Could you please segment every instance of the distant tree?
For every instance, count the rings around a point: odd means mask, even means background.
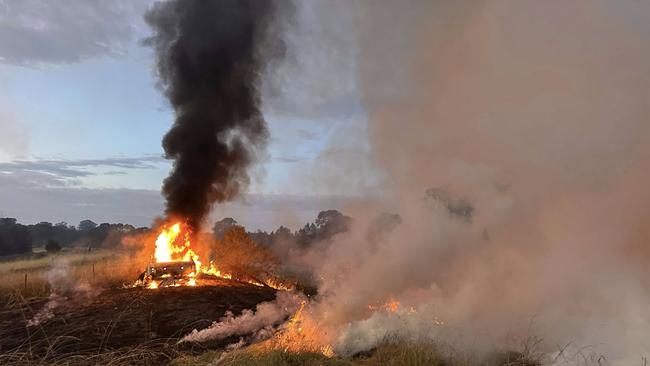
[[[17,219],[13,218],[0,218],[0,225],[11,226],[13,226],[17,224]]]
[[[216,222],[213,227],[213,234],[216,239],[222,240],[224,236],[227,231],[234,227],[241,227],[236,220],[230,217],[228,217]]]
[[[87,219],[80,222],[78,226],[78,230],[82,232],[88,232],[97,227],[97,224],[96,223],[92,221]]]
[[[277,240],[278,239],[287,239],[292,237],[293,235],[291,231],[291,230],[286,227],[282,226],[281,226],[273,233]]]
[[[56,240],[49,240],[45,246],[45,250],[48,252],[52,253],[54,252],[58,252],[61,250],[61,246],[59,244]]]
[[[315,221],[315,222],[319,235],[329,238],[336,234],[348,231],[350,227],[352,219],[350,217],[343,215],[340,211],[335,210],[320,211]]]
[[[0,218],[0,255],[6,255],[26,253],[31,252],[32,246],[32,238],[28,228],[24,225],[18,224],[16,218]]]
[[[54,237],[54,225],[49,222],[40,222],[34,225],[29,225],[28,227],[30,231],[34,245],[39,246],[46,244],[48,240]]]
[[[260,245],[265,246],[269,246],[273,244],[274,242],[274,236],[272,232],[270,233],[260,230],[258,230],[254,232],[248,232],[248,234],[254,242]]]
[[[307,246],[315,242],[331,239],[334,235],[348,231],[352,223],[352,218],[343,214],[336,210],[327,210],[319,212],[319,213],[314,223],[308,223],[296,233],[297,240],[302,246]]]
[[[66,222],[62,221],[54,225],[53,230],[53,234],[50,239],[58,241],[60,245],[65,247],[70,245],[74,242],[80,238],[80,234],[75,227],[70,225]]]
[[[216,240],[215,250],[217,257],[217,263],[220,269],[227,273],[232,274],[235,278],[244,279],[252,279],[263,283],[265,279],[272,277],[280,262],[269,249],[255,243],[241,226],[233,226],[226,231],[222,240]]]

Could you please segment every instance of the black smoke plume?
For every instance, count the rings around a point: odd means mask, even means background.
[[[166,215],[184,217],[195,231],[214,203],[233,199],[247,186],[250,180],[247,170],[267,143],[268,131],[260,109],[259,81],[268,55],[278,53],[261,50],[262,46],[277,48],[279,42],[274,43],[269,34],[270,24],[275,12],[275,3],[263,0],[169,0],[155,3],[145,16],[145,20],[154,29],[154,34],[144,42],[152,46],[156,53],[160,85],[175,111],[175,122],[162,141],[167,158],[174,160],[173,170],[164,182],[162,190],[167,202]]]

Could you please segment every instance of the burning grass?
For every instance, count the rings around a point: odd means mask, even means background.
[[[303,314],[307,300],[283,325],[273,324],[273,336],[260,344],[247,333],[237,333],[205,343],[180,343],[181,339],[195,329],[206,329],[228,314],[237,317],[276,297],[274,289],[283,286],[274,275],[276,260],[251,240],[242,229],[235,229],[215,244],[219,268],[208,260],[203,263],[191,247],[188,235],[178,235],[180,246],[174,247],[174,238],[167,240],[163,248],[156,242],[156,251],[169,249],[168,254],[160,253],[160,259],[176,261],[190,259],[201,269],[196,278],[211,276],[211,285],[166,287],[149,290],[130,286],[146,266],[149,255],[154,253],[153,246],[129,250],[63,253],[40,258],[0,263],[0,274],[3,278],[0,288],[3,301],[0,305],[0,365],[34,365],[41,364],[64,365],[104,364],[111,365],[190,365],[213,364],[218,359],[218,365],[437,365],[533,366],[539,364],[524,353],[504,353],[479,362],[463,353],[441,351],[432,342],[409,342],[397,339],[387,339],[373,350],[349,357],[336,356],[329,345],[322,342],[322,330]],[[410,314],[414,312],[393,299],[385,303],[369,304],[367,311]],[[253,346],[226,352],[206,349],[233,349],[244,346],[253,341]],[[173,225],[162,232],[174,234]],[[211,258],[207,250],[200,258]]]

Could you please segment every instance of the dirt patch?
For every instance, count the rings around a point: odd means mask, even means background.
[[[276,290],[225,280],[212,286],[162,288],[154,290],[138,288],[118,289],[107,289],[89,296],[84,296],[73,293],[62,295],[56,299],[58,303],[54,306],[45,299],[36,299],[6,307],[0,311],[0,354],[27,354],[31,357],[46,358],[51,354],[96,353],[135,347],[178,351],[177,340],[194,329],[204,329],[228,311],[239,314],[245,309],[253,309],[258,303],[275,299]],[[43,320],[35,322],[40,313]]]

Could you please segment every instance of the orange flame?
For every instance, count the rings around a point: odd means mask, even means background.
[[[198,257],[191,248],[190,235],[190,230],[179,222],[177,222],[170,226],[165,225],[156,239],[154,256],[157,262],[186,261],[194,260],[197,261]],[[179,238],[180,233],[184,234]]]
[[[198,256],[191,246],[191,232],[189,227],[183,221],[178,221],[163,225],[156,239],[155,244],[154,258],[157,263],[165,262],[184,261],[193,261],[197,271],[188,277],[192,277],[187,281],[187,285],[192,286],[197,286],[196,274],[205,274],[224,279],[233,279],[232,274],[222,272],[212,261],[207,265],[203,265]],[[280,290],[289,290],[291,287],[275,281],[271,281],[265,284],[251,280],[247,280],[248,283],[258,286],[268,286]],[[159,283],[151,282],[148,287],[154,289],[159,287]]]

